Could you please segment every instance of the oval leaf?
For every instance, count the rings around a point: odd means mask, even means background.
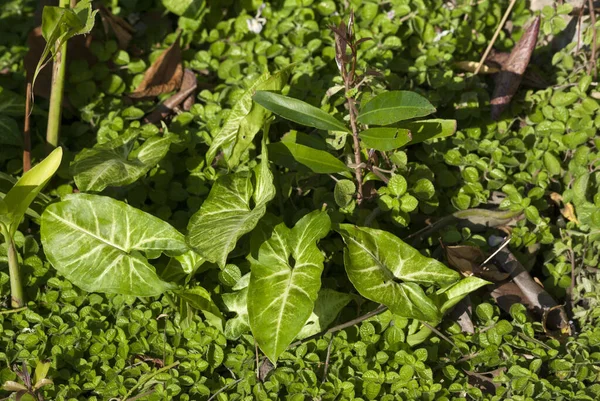
[[[362,108],[358,117],[358,121],[364,124],[373,125],[388,125],[396,122],[425,116],[435,112],[436,110],[426,98],[416,93],[408,91],[389,91],[376,96],[365,104]]]
[[[362,144],[369,149],[374,149],[380,151],[390,151],[402,147],[411,141],[411,133],[408,129],[394,128],[372,128],[361,132],[359,135]]]
[[[330,229],[331,222],[326,212],[315,211],[301,218],[293,229],[287,228],[284,223],[277,225],[268,239],[260,245],[256,259],[251,258],[251,274],[248,292],[248,308],[249,320],[252,332],[258,344],[267,357],[274,363],[300,332],[313,311],[321,284],[324,256],[315,243],[327,235]]]
[[[316,128],[324,130],[339,131],[348,131],[347,127],[341,122],[331,115],[320,109],[300,100],[267,91],[257,91],[253,97],[254,101],[276,114],[284,118],[302,125]]]
[[[350,280],[359,292],[365,297],[388,306],[392,312],[401,316],[434,322],[438,321],[441,317],[441,313],[437,308],[434,303],[417,283],[444,287],[459,280],[460,275],[436,260],[421,255],[418,251],[391,234],[385,231],[343,224],[339,230],[347,246],[344,252],[344,260],[346,271]],[[405,281],[400,283],[395,280]]]
[[[178,254],[184,253],[187,249],[183,235],[170,225],[158,218],[112,198],[85,194],[68,195],[63,201],[48,206],[42,215],[41,228],[41,238],[46,255],[56,270],[79,287],[87,291],[103,292],[139,296],[155,296],[172,287],[169,283],[163,282],[141,252],[164,252]]]
[[[283,141],[277,143],[269,144],[268,148],[272,154],[275,163],[291,168],[296,168],[298,163],[316,173],[323,174],[339,173],[348,170],[348,167],[342,162],[326,151],[318,150],[308,146],[291,142]]]
[[[422,120],[411,122],[406,122],[398,124],[398,126],[407,129],[411,132],[412,138],[407,144],[407,146],[423,142],[427,140],[447,137],[452,135],[456,132],[457,126],[456,120],[438,119],[430,119],[428,120]]]

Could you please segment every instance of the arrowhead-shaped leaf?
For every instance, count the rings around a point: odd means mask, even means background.
[[[460,275],[436,260],[423,256],[419,252],[390,233],[385,231],[346,224],[341,224],[339,230],[347,246],[344,252],[344,260],[346,271],[350,280],[362,296],[388,306],[393,313],[406,317],[433,322],[438,322],[442,315],[435,304],[425,293],[419,284],[434,285],[442,288],[460,280]]]
[[[207,163],[211,164],[219,149],[222,149],[225,159],[230,169],[238,165],[241,157],[253,141],[256,135],[263,126],[265,119],[268,114],[267,110],[259,105],[253,103],[252,97],[257,90],[265,90],[280,91],[286,85],[292,65],[283,69],[272,76],[267,72],[258,78],[252,85],[239,99],[232,109],[223,126],[213,140],[209,149],[206,154]]]
[[[263,144],[262,160],[255,170],[226,175],[219,178],[212,187],[208,197],[204,202],[198,212],[193,215],[188,226],[187,242],[207,260],[222,267],[226,264],[227,255],[234,249],[238,239],[253,229],[265,213],[267,204],[275,195],[275,188],[273,184],[273,176],[269,169],[266,145]],[[251,200],[255,205],[252,209]]]
[[[75,183],[81,191],[100,191],[110,186],[122,186],[130,184],[136,181],[160,162],[168,152],[171,142],[169,137],[154,136],[145,141],[138,149],[132,150],[139,133],[132,129],[125,134],[107,143],[95,146],[94,148],[82,150],[76,157],[70,168],[71,174],[74,175]]]
[[[448,311],[470,293],[484,286],[492,283],[475,276],[471,276],[465,278],[438,292],[440,294],[441,304],[440,309],[443,314]]]
[[[339,131],[348,131],[348,128],[341,122],[331,115],[320,109],[300,100],[275,93],[264,91],[257,91],[253,98],[260,105],[278,115],[284,118],[302,125],[324,130]]]
[[[45,158],[45,159],[23,175],[5,196],[0,205],[0,222],[4,224],[10,236],[13,236],[30,205],[54,174],[60,165],[63,153],[61,148],[57,148]]]
[[[248,308],[249,320],[252,332],[258,344],[268,358],[274,363],[296,337],[311,315],[320,288],[324,257],[316,243],[329,233],[331,222],[326,212],[316,211],[301,218],[292,230],[283,223],[276,226],[268,239],[260,245],[256,257],[251,259],[251,274],[248,292]]]
[[[85,194],[68,195],[63,201],[48,206],[42,215],[41,230],[41,237],[45,254],[56,270],[80,288],[90,291],[139,296],[155,296],[171,288],[170,284],[161,280],[142,253],[162,252],[173,255],[183,253],[188,250],[183,235],[170,225],[158,218],[112,198]]]
[[[358,116],[358,121],[364,124],[371,125],[388,125],[396,122],[425,116],[435,112],[436,110],[426,98],[414,92],[406,91],[389,91],[377,95],[363,106]]]
[[[372,128],[361,132],[359,135],[361,142],[366,148],[373,149],[380,151],[390,151],[402,147],[411,141],[411,133],[408,129],[394,128]]]

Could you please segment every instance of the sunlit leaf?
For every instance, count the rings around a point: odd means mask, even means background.
[[[314,211],[298,221],[293,229],[289,229],[284,223],[277,225],[266,241],[261,244],[256,256],[251,258],[251,274],[248,292],[248,309],[250,326],[258,345],[269,359],[274,363],[282,353],[296,337],[311,315],[321,284],[324,257],[316,243],[329,233],[331,222],[326,212]]]
[[[112,198],[85,194],[75,194],[65,197],[63,201],[48,206],[42,215],[41,232],[42,243],[47,257],[57,271],[79,287],[87,291],[113,293],[140,296],[153,296],[173,287],[158,277],[153,266],[149,264],[143,253],[163,252],[171,255],[182,254],[188,250],[184,236],[167,223],[158,218]]]
[[[351,295],[325,288],[319,291],[318,296],[313,311],[305,325],[297,336],[297,339],[303,339],[310,336],[324,331],[335,319],[339,313],[352,299]]]
[[[411,134],[412,138],[406,145],[407,146],[433,139],[438,139],[450,136],[456,132],[457,126],[456,120],[434,119],[427,120],[420,120],[412,122],[403,122],[398,124],[398,126],[409,130]]]
[[[426,98],[416,93],[408,91],[388,91],[380,94],[371,99],[362,107],[358,116],[358,121],[364,124],[373,125],[388,125],[396,122],[425,116],[435,112],[436,110]]]
[[[372,128],[360,132],[359,136],[361,140],[361,144],[367,148],[382,151],[390,151],[402,147],[411,141],[411,133],[408,129],[394,128]]]
[[[305,126],[326,130],[337,131],[348,131],[347,127],[341,122],[331,115],[320,109],[300,100],[275,93],[264,91],[257,91],[253,97],[253,100],[265,108],[282,117],[289,120]]]

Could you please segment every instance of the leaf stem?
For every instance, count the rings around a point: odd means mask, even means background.
[[[56,50],[56,54],[53,67],[51,92],[50,97],[50,104],[48,116],[48,121],[46,137],[46,144],[48,153],[58,146],[62,113],[62,107],[64,91],[64,82],[66,67],[67,41],[64,41]],[[69,7],[70,0],[60,0],[59,7]],[[57,42],[56,46],[60,45]]]
[[[588,0],[588,4],[591,21],[593,32],[593,36],[591,50],[592,50],[590,62],[588,69],[588,76],[593,70],[594,79],[597,79],[596,56],[597,39],[596,18],[595,11],[593,5],[593,0]]]
[[[15,244],[12,238],[6,236],[8,243],[8,259],[11,293],[11,308],[21,308],[25,306],[25,301],[21,279],[19,262]]]
[[[146,378],[141,378],[129,391],[121,401],[126,401],[129,397],[135,390],[141,386],[160,373],[161,373],[175,367],[179,365],[180,363],[181,362],[178,361],[159,369],[151,374],[145,377]]]
[[[32,104],[32,83],[28,80],[26,88],[26,103],[24,120],[23,139],[23,174],[31,169],[31,142],[30,123],[30,119]]]

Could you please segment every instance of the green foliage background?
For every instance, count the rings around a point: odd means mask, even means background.
[[[136,394],[155,388],[144,400],[206,400],[222,389],[216,400],[410,400],[516,399],[593,400],[600,398],[599,372],[600,348],[598,262],[600,247],[600,155],[598,91],[587,71],[587,52],[575,50],[576,41],[561,49],[558,40],[568,8],[544,9],[541,38],[531,66],[550,86],[542,90],[522,87],[503,119],[494,123],[488,116],[493,79],[486,75],[473,76],[456,68],[455,61],[478,61],[509,1],[392,0],[387,2],[349,1],[356,14],[357,37],[373,37],[359,46],[359,66],[377,70],[384,76],[370,80],[373,93],[364,93],[362,101],[382,90],[412,90],[425,96],[438,110],[436,117],[458,120],[458,132],[450,138],[418,144],[390,154],[396,176],[369,207],[357,208],[347,183],[335,183],[329,176],[279,170],[274,179],[279,190],[269,212],[279,214],[290,228],[304,215],[327,204],[333,221],[364,224],[365,220],[402,238],[424,226],[426,219],[488,204],[498,190],[507,195],[498,206],[526,214],[512,231],[515,252],[560,303],[571,285],[571,268],[578,269],[573,289],[575,324],[574,336],[560,340],[548,336],[540,322],[529,321],[519,304],[506,315],[488,298],[473,297],[476,334],[461,334],[458,324],[447,318],[440,327],[452,343],[434,336],[412,348],[406,340],[417,335],[417,324],[387,312],[361,324],[287,350],[263,383],[255,375],[255,343],[249,333],[222,331],[205,314],[184,314],[171,296],[144,298],[86,293],[55,273],[42,253],[37,226],[26,220],[15,239],[21,253],[29,310],[0,315],[0,383],[15,379],[12,364],[50,359],[53,385],[42,390],[47,400],[119,400],[137,384]],[[255,17],[261,1],[220,1],[210,7],[201,0],[174,1],[130,0],[108,3],[114,13],[130,20],[139,29],[133,41],[139,52],[125,52],[97,25],[91,47],[94,63],[81,58],[70,63],[61,140],[66,158],[48,195],[59,198],[73,192],[73,175],[68,163],[93,147],[127,136],[133,149],[159,136],[159,127],[142,123],[142,116],[154,107],[153,100],[129,105],[121,95],[134,91],[150,63],[177,38],[176,28],[182,29],[184,64],[198,73],[200,90],[192,110],[178,114],[167,126],[172,145],[162,160],[126,186],[103,188],[103,193],[159,217],[183,232],[218,178],[229,170],[223,160],[207,167],[204,156],[236,102],[265,70],[274,72],[295,62],[288,94],[342,118],[344,95],[329,89],[341,85],[334,57],[333,35],[328,27],[347,15],[341,1],[284,0],[268,2],[261,14],[267,21],[260,35],[249,31],[247,20]],[[2,0],[0,10],[0,170],[13,175],[21,174],[20,133],[24,104],[26,36],[35,25],[35,1]],[[223,272],[207,262],[187,284],[190,289],[202,285],[227,315],[229,329],[238,327],[231,298],[242,275],[249,271],[247,243],[242,240]],[[342,238],[332,236],[320,244],[327,256],[322,286],[348,293],[352,287],[343,274]],[[512,36],[502,31],[495,47],[509,51],[532,16],[526,1],[518,0],[512,15]],[[440,234],[446,244],[473,244],[486,250],[489,234],[449,225]],[[47,102],[38,96],[33,116],[34,158],[44,156],[43,138]],[[344,136],[307,131],[328,152],[349,147]],[[567,221],[548,199],[553,191],[574,205],[579,223]],[[0,248],[0,303],[8,306],[9,283],[5,243]],[[350,302],[335,321],[344,322],[375,307]],[[443,257],[436,237],[414,244],[424,253],[439,259]],[[299,127],[279,118],[271,127],[272,139]],[[260,147],[240,155],[242,169],[253,169]],[[159,274],[174,274],[161,257],[157,261]],[[582,45],[592,44],[591,29],[583,31]],[[0,192],[10,187],[10,179],[0,175]],[[494,384],[477,376],[493,371]],[[178,362],[176,367],[154,375],[160,367]]]

